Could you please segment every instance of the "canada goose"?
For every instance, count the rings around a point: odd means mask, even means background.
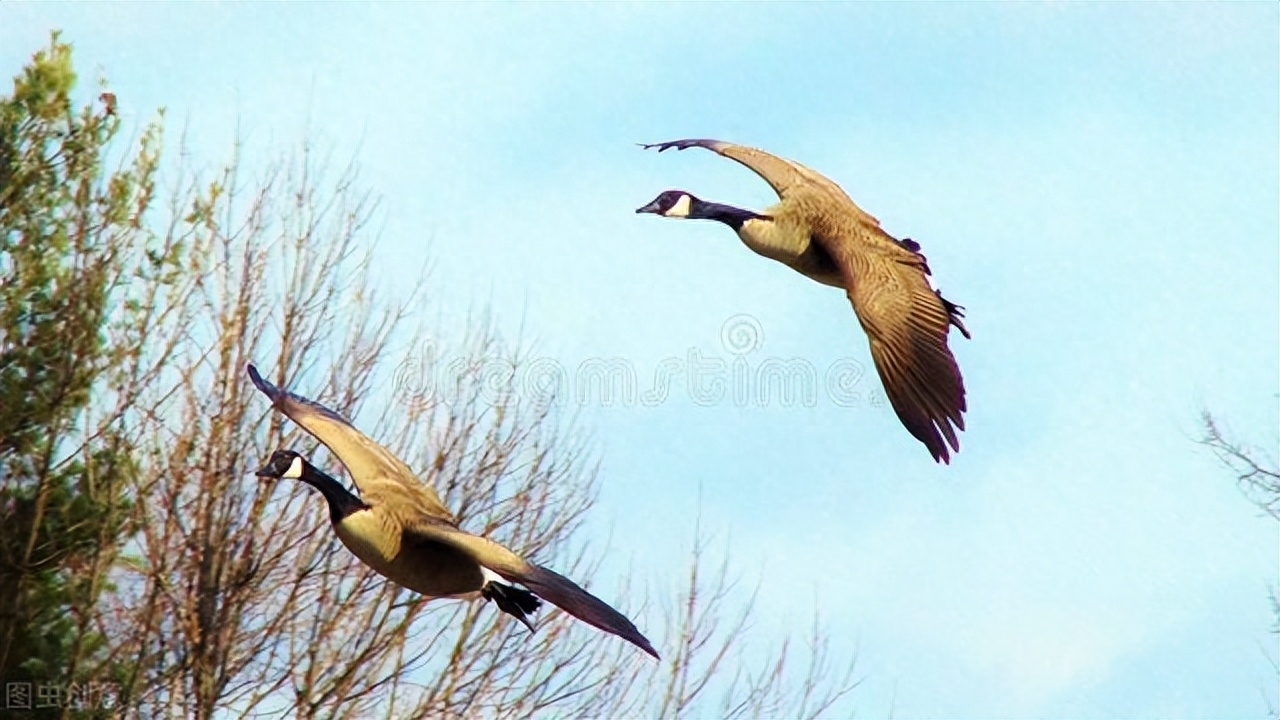
[[[636,211],[668,217],[717,220],[733,229],[747,247],[759,254],[778,261],[820,283],[844,289],[870,342],[871,354],[891,404],[906,429],[929,449],[935,461],[949,463],[948,442],[954,451],[960,450],[955,430],[964,430],[965,392],[961,373],[947,345],[949,326],[954,324],[967,339],[971,336],[962,322],[963,310],[932,289],[927,276],[931,273],[918,244],[909,239],[897,240],[882,230],[877,219],[859,208],[837,184],[805,166],[753,148],[710,139],[689,139],[641,145],[646,149],[702,147],[747,166],[770,184],[781,201],[760,213],[698,199],[688,192],[670,189]]]
[[[293,451],[277,449],[266,465],[255,473],[260,477],[297,479],[312,485],[325,496],[336,535],[351,552],[384,577],[430,598],[487,599],[534,630],[528,616],[540,607],[540,597],[585,622],[629,641],[657,659],[657,652],[629,619],[570,580],[546,568],[533,564],[493,541],[463,531],[432,489],[424,485],[400,459],[325,406],[280,388],[265,380],[251,363],[246,369],[254,385],[270,399],[274,407],[325,445],[347,469],[359,492],[358,497]],[[515,587],[513,583],[523,584],[528,590]]]

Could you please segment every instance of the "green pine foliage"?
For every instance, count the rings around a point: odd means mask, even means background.
[[[129,671],[114,664],[92,610],[109,586],[110,570],[132,532],[132,507],[127,498],[134,454],[125,428],[104,415],[106,404],[97,389],[109,383],[139,348],[130,345],[140,309],[129,301],[130,284],[155,278],[154,268],[134,269],[130,265],[152,193],[159,138],[157,126],[149,127],[135,156],[114,173],[107,170],[107,147],[121,126],[109,94],[76,105],[72,48],[55,35],[14,80],[12,94],[0,97],[0,682],[57,683],[106,682]],[[157,257],[153,264],[170,266],[177,258]]]

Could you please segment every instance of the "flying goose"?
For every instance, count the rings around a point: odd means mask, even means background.
[[[954,451],[960,450],[956,430],[964,430],[965,392],[961,373],[946,341],[951,324],[967,338],[971,336],[962,321],[964,309],[943,298],[929,283],[930,270],[917,242],[893,238],[881,228],[877,219],[859,208],[837,184],[805,166],[750,147],[709,139],[687,139],[641,146],[646,149],[705,148],[744,165],[766,180],[781,200],[761,213],[702,200],[682,190],[668,190],[635,212],[667,217],[717,220],[733,229],[750,250],[786,265],[817,282],[844,289],[858,319],[869,338],[871,354],[893,409],[907,430],[928,448],[935,461],[949,463],[948,442]]]
[[[314,486],[326,499],[336,535],[353,554],[384,577],[430,598],[492,599],[499,608],[535,630],[528,616],[540,608],[540,597],[596,628],[617,635],[657,658],[654,648],[629,619],[570,580],[550,570],[530,562],[495,542],[460,530],[456,520],[434,491],[421,483],[405,463],[334,412],[320,404],[271,384],[250,363],[246,369],[254,385],[269,398],[275,407],[326,446],[347,469],[360,494],[356,496],[293,450],[277,450],[256,474],[261,478],[297,479]]]

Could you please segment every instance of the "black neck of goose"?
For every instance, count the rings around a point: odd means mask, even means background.
[[[314,467],[308,462],[304,462],[302,475],[300,479],[319,490],[325,498],[329,507],[332,523],[338,523],[351,514],[368,506],[344,487],[335,479]]]
[[[690,211],[688,217],[699,219],[711,219],[725,224],[732,228],[735,232],[740,230],[745,221],[767,217],[752,211],[723,204],[703,201],[693,198],[690,203]]]

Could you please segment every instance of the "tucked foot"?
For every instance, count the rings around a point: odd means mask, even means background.
[[[494,601],[500,610],[513,616],[525,625],[532,633],[537,631],[528,616],[538,610],[542,603],[532,592],[494,581],[490,581],[481,589],[481,594],[485,599]]]

